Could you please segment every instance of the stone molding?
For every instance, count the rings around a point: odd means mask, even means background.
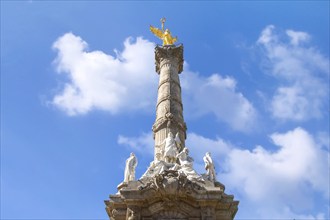
[[[177,127],[184,132],[185,137],[183,138],[186,138],[186,132],[187,128],[186,123],[182,123],[174,117],[170,117],[173,115],[165,115],[165,117],[162,117],[157,120],[152,127],[152,130],[155,136],[155,133],[164,127],[168,127],[175,126]],[[167,124],[166,125],[166,126],[163,125]]]
[[[179,83],[177,81],[170,79],[164,79],[166,80],[162,80],[160,83],[159,81],[158,90],[163,84],[168,83],[172,83],[178,86],[181,92],[181,87]]]
[[[156,108],[158,108],[159,105],[164,101],[169,100],[177,102],[181,107],[183,110],[183,106],[181,100],[171,95],[168,95],[163,97],[159,100],[158,101]]]
[[[138,220],[149,219],[153,220],[164,219],[179,219],[183,220],[196,219],[204,220],[208,219],[217,220],[232,220],[237,211],[238,201],[233,201],[233,196],[226,195],[221,188],[208,183],[199,183],[188,180],[184,174],[173,170],[166,170],[155,177],[144,180],[134,181],[129,182],[127,187],[121,189],[118,194],[110,196],[110,201],[105,201],[107,213],[112,220],[126,220],[133,219]]]
[[[181,44],[178,46],[171,45],[161,46],[157,45],[155,48],[155,56],[156,72],[159,74],[163,64],[166,63],[171,64],[169,63],[174,63],[170,60],[175,59],[177,59],[178,67],[178,74],[180,74],[183,70],[183,45]],[[168,62],[163,62],[163,61],[167,61]]]

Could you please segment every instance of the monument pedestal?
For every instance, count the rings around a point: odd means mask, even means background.
[[[118,194],[110,196],[110,200],[106,201],[106,210],[110,218],[114,220],[128,220],[132,219],[139,220],[167,220],[171,219],[190,220],[232,220],[237,212],[238,201],[234,201],[234,197],[224,193],[224,186],[221,184],[215,184],[209,181],[201,182],[191,182],[184,174],[177,171],[167,170],[152,178],[147,178],[142,180],[129,182],[127,186],[120,189]]]

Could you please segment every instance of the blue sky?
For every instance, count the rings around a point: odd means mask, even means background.
[[[123,179],[125,160],[133,150],[138,158],[137,176],[141,176],[152,159],[153,141],[150,129],[155,119],[155,111],[158,77],[154,69],[154,45],[161,42],[152,35],[148,28],[150,24],[160,27],[160,17],[167,17],[166,25],[184,46],[184,72],[180,75],[185,118],[188,128],[187,146],[195,160],[195,169],[200,173],[204,172],[202,158],[206,151],[210,151],[215,159],[218,180],[226,185],[226,192],[241,202],[235,219],[329,219],[329,1],[257,1],[185,2],[49,1],[1,1],[1,219],[107,219],[103,201],[111,194],[116,193],[116,187]]]

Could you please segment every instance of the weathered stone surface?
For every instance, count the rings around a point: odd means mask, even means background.
[[[234,201],[232,196],[224,194],[224,189],[221,184],[217,186],[211,182],[205,183],[192,182],[183,174],[176,171],[167,170],[153,178],[137,181],[130,182],[127,186],[120,189],[119,194],[110,196],[110,201],[106,201],[107,210],[108,214],[111,219],[151,219],[153,220],[160,219],[222,219],[226,220],[233,219],[237,211],[238,201]]]
[[[159,75],[158,95],[156,109],[156,119],[152,129],[154,134],[155,144],[155,159],[157,153],[161,153],[163,149],[162,143],[170,131],[173,135],[178,134],[183,146],[186,138],[186,125],[183,116],[183,108],[181,96],[181,89],[179,75],[183,69],[183,45],[175,46],[173,45],[169,46],[156,46],[155,51],[156,71]]]

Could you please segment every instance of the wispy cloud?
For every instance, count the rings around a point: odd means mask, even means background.
[[[329,76],[329,58],[325,57],[321,52],[314,47],[310,45],[311,36],[305,32],[299,32],[292,30],[288,30],[284,33],[278,30],[273,26],[269,24],[262,32],[256,44],[262,49],[264,69],[278,79],[280,83],[274,94],[270,103],[270,110],[274,118],[285,120],[301,121],[313,118],[323,118],[329,95],[328,94],[329,90],[327,84]]]
[[[149,156],[154,155],[154,141],[152,137],[152,132],[148,132],[150,133],[144,133],[137,137],[128,137],[123,135],[119,135],[118,138],[117,142],[119,145],[123,145],[136,152],[138,152],[144,154],[148,154]]]
[[[184,95],[183,98],[185,105],[186,113],[190,116],[199,116],[211,113],[215,115],[218,120],[226,123],[231,126],[234,130],[243,131],[250,131],[255,128],[258,121],[258,116],[257,111],[251,102],[241,93],[237,90],[237,82],[232,76],[223,76],[217,73],[213,74],[209,77],[205,77],[195,72],[190,71],[187,63],[185,66],[185,70],[181,77],[182,86]]]

